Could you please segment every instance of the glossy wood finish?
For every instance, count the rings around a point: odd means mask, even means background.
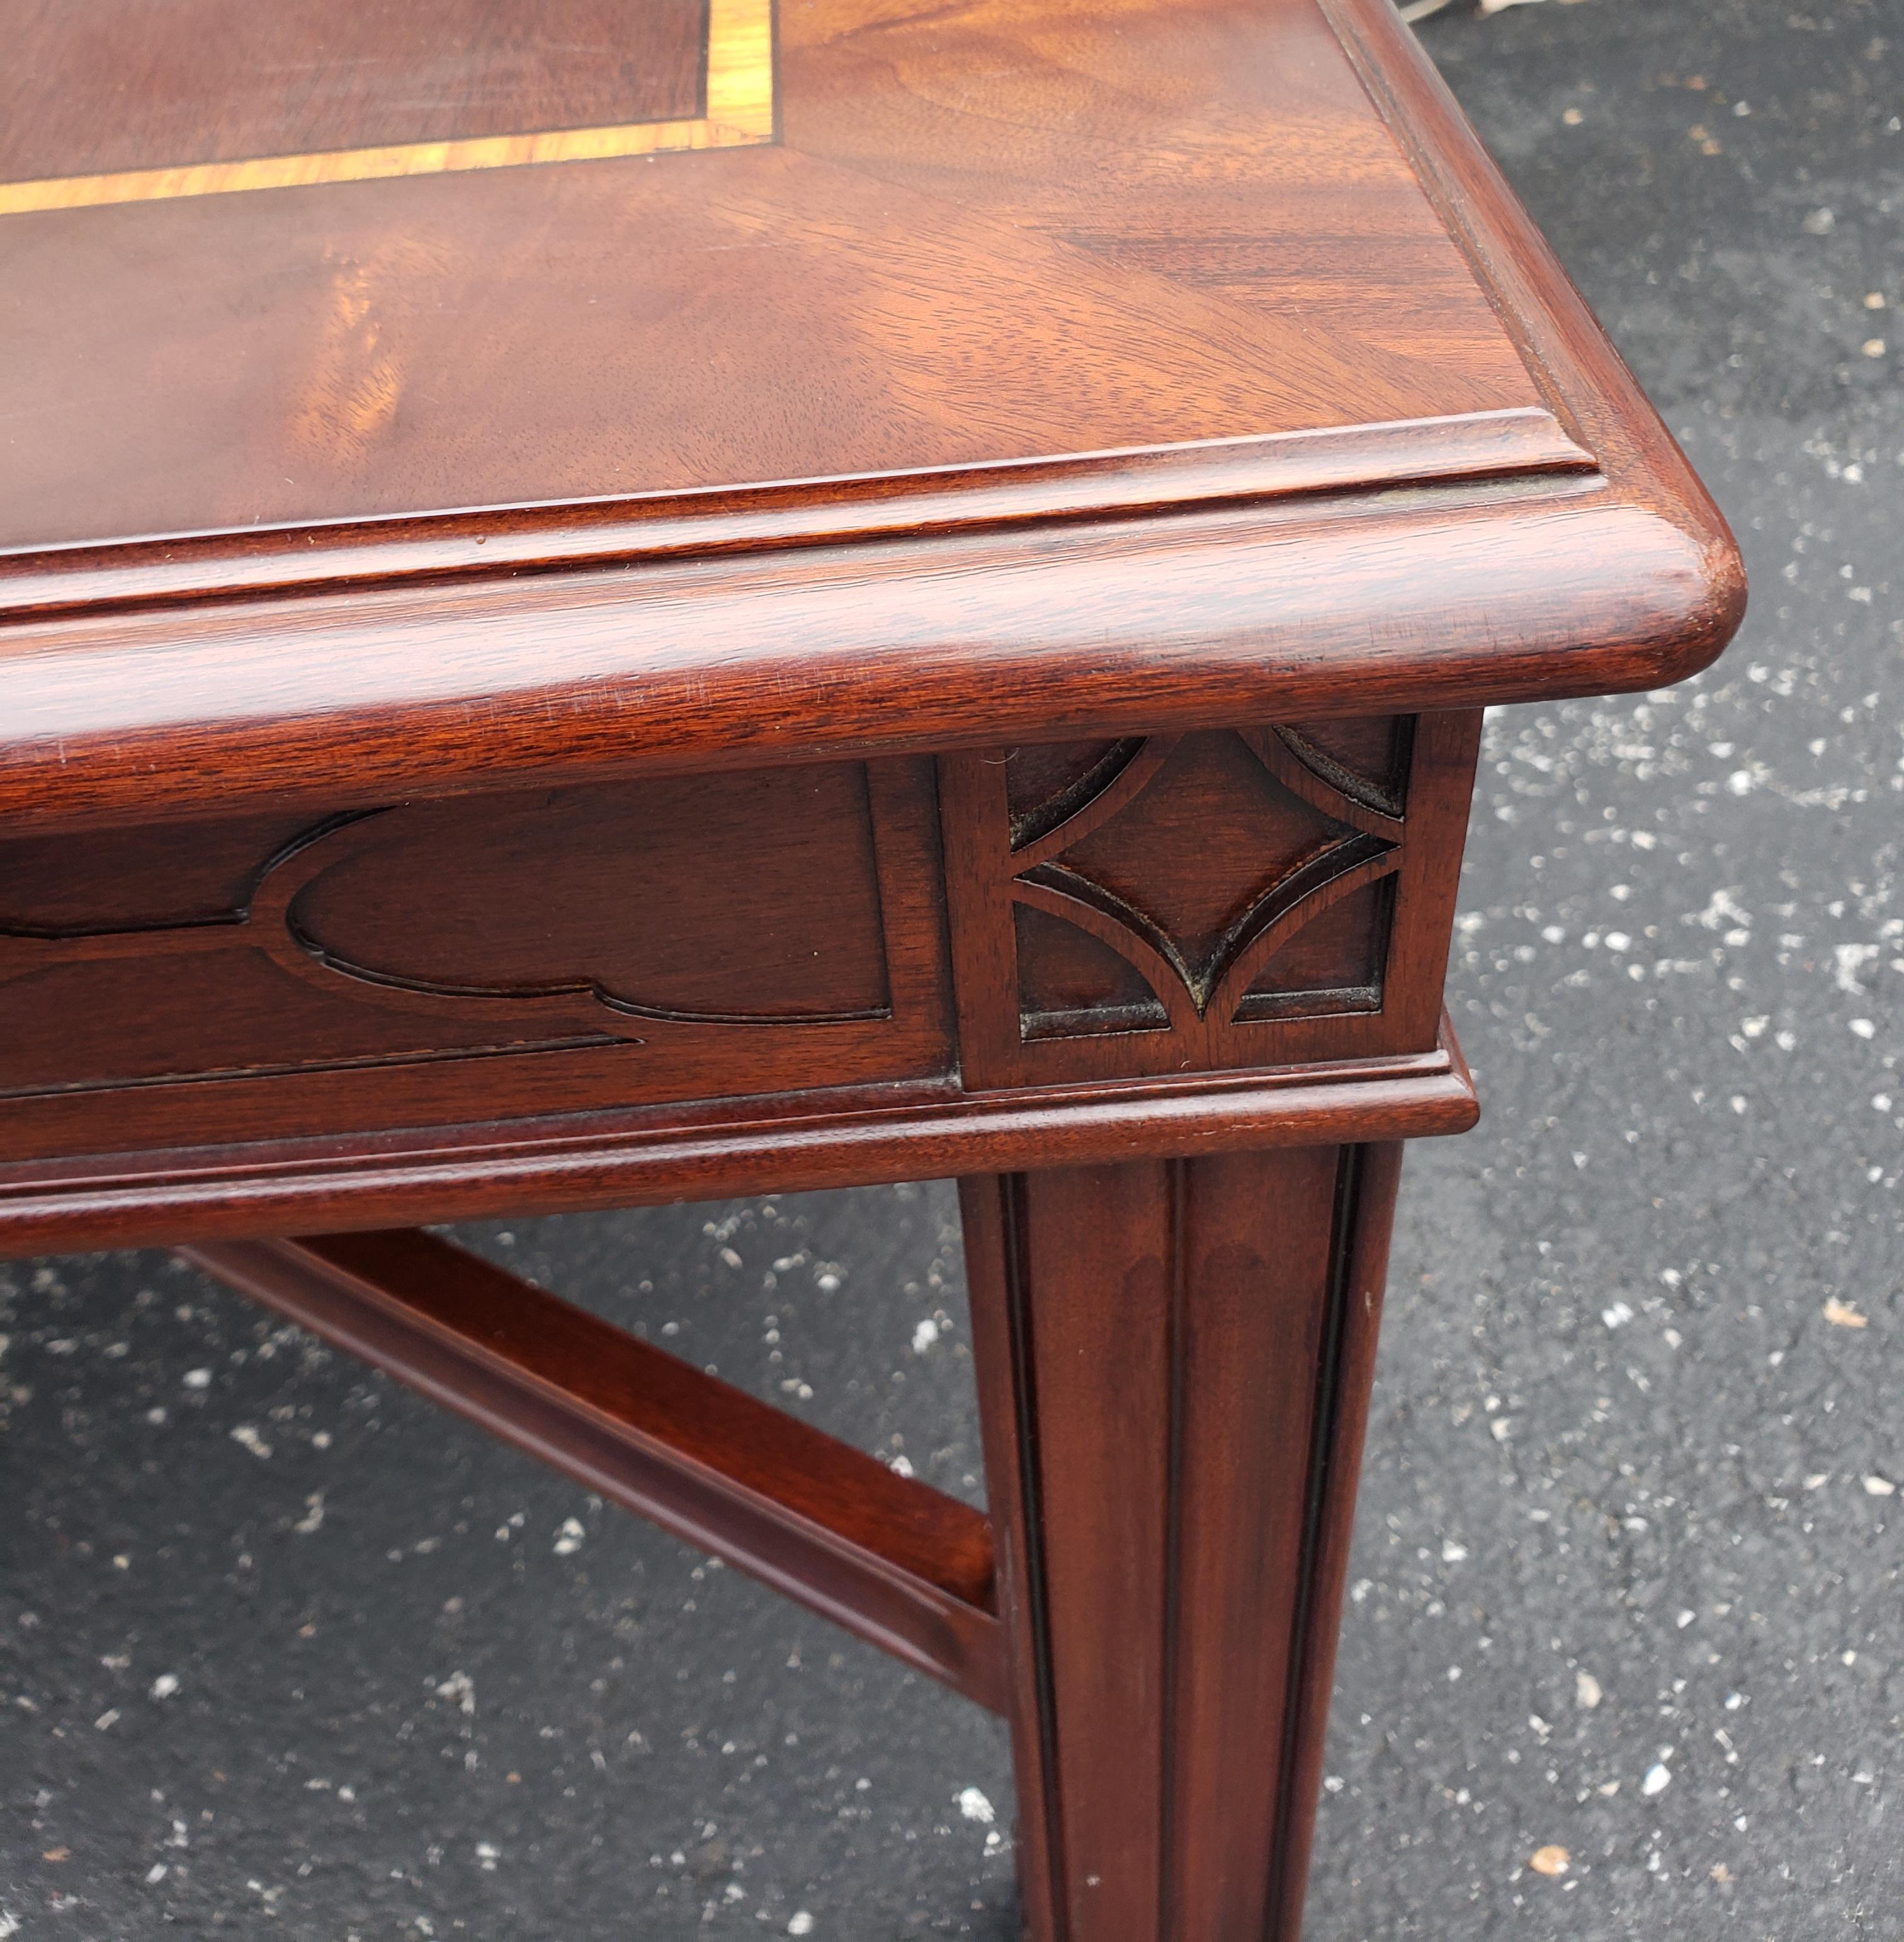
[[[259,1236],[534,1211],[559,1212],[1109,1160],[1140,1149],[1195,1154],[1333,1141],[1431,1137],[1468,1131],[1478,1116],[1473,1083],[1446,1027],[1435,1053],[1391,1061],[1327,1061],[1277,1071],[965,1094],[952,1085],[866,1087],[768,1101],[692,1102],[673,1108],[553,1115],[318,1139],[241,1141],[9,1163],[0,1174],[0,1254],[162,1244],[185,1235]]]
[[[1337,427],[1167,447],[827,481],[825,492],[799,482],[519,509],[507,522],[481,513],[333,522],[305,531],[302,547],[286,552],[278,535],[207,534],[188,547],[163,541],[66,547],[54,553],[0,553],[0,611],[23,614],[109,605],[130,599],[310,588],[396,579],[432,580],[515,568],[667,559],[823,540],[848,542],[931,531],[1131,514],[1238,499],[1269,501],[1366,486],[1505,478],[1526,473],[1592,474],[1595,464],[1542,408],[1527,406],[1443,418]]]
[[[742,776],[669,777],[311,816],[220,819],[63,835],[0,835],[0,1160],[216,1141],[338,1133],[657,1101],[762,1095],[945,1076],[954,1066],[931,765],[901,761],[774,769]]]
[[[0,1156],[30,1162],[43,1190],[64,1157],[77,1187],[92,1155],[518,1118],[517,1140],[537,1144],[553,1110],[651,1103],[704,1117],[719,1099],[751,1099],[748,1119],[814,1113],[848,1088],[899,1081],[971,1093],[1229,1071],[1302,1070],[1437,1055],[1440,986],[1479,721],[1472,714],[1312,721],[946,758],[935,810],[929,765],[897,759],[461,798],[295,821],[265,817],[0,838]],[[1465,1107],[1446,1057],[1409,1075],[1442,1085],[1444,1105]],[[172,1163],[213,1199],[214,1169]],[[940,890],[939,831],[952,868]]]
[[[246,604],[40,620],[0,632],[0,816],[63,826],[292,799],[339,808],[424,795],[885,751],[942,749],[1489,703],[1670,683],[1706,665],[1731,634],[1743,607],[1731,543],[1573,481],[1528,489],[1505,507],[1481,491],[1450,489],[1355,504],[1325,501],[1107,521],[1084,532],[1039,527],[842,547],[769,548],[737,560],[669,561],[606,576],[555,574],[272,601],[264,611]]]
[[[918,751],[1658,684],[1709,660],[1737,618],[1737,559],[1717,516],[1379,0],[1143,1],[1048,0],[1027,16],[865,14],[842,0],[783,20],[780,146],[0,217],[18,296],[0,404],[17,428],[0,531],[19,625],[0,634],[0,814],[78,818],[183,810],[344,779],[350,800],[879,747]],[[245,263],[259,302],[209,314],[231,261]],[[185,596],[303,585],[330,595],[262,605]]]
[[[1045,0],[1027,11],[791,0],[780,15],[780,138],[776,145],[8,216],[23,314],[40,322],[0,377],[0,406],[60,397],[15,452],[0,529],[10,542],[63,543],[883,473],[1544,405],[1498,320],[1381,122],[1314,0],[1146,0],[1137,6]],[[523,129],[588,126],[600,113],[592,81],[562,117],[528,74],[491,110]],[[437,87],[483,92],[490,63],[482,34],[435,47]],[[1345,216],[1367,243],[1358,265],[1318,262],[1312,239],[1332,234]],[[243,260],[254,302],[236,318],[204,277]],[[253,155],[306,148],[304,121],[280,93],[281,141],[247,137]],[[315,379],[350,435],[314,437]],[[142,396],[158,359],[179,395]],[[112,427],[118,462],[82,471]],[[162,475],[137,461],[158,435],[170,461]],[[68,133],[69,173],[88,173],[85,142]],[[80,357],[93,368],[90,394],[68,382]]]
[[[305,1241],[198,1244],[183,1251],[197,1266],[586,1484],[994,1709],[1004,1705],[989,1530],[982,1515],[432,1235],[403,1230]]]
[[[1480,725],[1478,714],[1283,724],[1176,737],[1133,737],[948,758],[940,764],[947,871],[966,1081],[993,1086],[1278,1064],[1320,1056],[1376,1056],[1429,1051],[1436,1043],[1445,960]]]
[[[8,21],[11,58],[0,93],[0,180],[12,182],[376,145],[513,133],[525,127],[679,118],[699,109],[705,24],[697,0],[656,0],[636,8],[616,0],[543,0],[534,11],[499,11],[468,0],[409,0],[403,7],[367,6],[341,13],[319,0],[281,0],[263,9],[234,0],[173,0],[161,10],[131,0],[89,0],[84,8],[12,0]]]
[[[1293,1938],[1297,1933],[1348,1524],[1400,1149],[1385,1144],[1111,1166],[967,1181],[963,1195],[1002,1594],[1014,1653],[1021,1832],[1041,1893],[1027,1912],[1031,1937],[1142,1942],[1177,1937]]]

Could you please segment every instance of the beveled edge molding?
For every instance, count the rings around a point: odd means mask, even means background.
[[[775,131],[775,48],[773,0],[705,0],[705,90],[701,115],[608,125],[395,143],[81,175],[0,181],[0,216],[145,201],[764,144],[773,141]]]
[[[879,1086],[787,1100],[749,1120],[741,1101],[673,1115],[653,1108],[327,1139],[17,1163],[0,1169],[0,1257],[32,1254],[604,1208],[1100,1162],[1142,1154],[1186,1155],[1295,1145],[1387,1141],[1464,1132],[1479,1118],[1473,1083],[1444,1011],[1437,1049],[1428,1053],[1172,1079],[1024,1088],[968,1097],[941,1086]]]
[[[1024,522],[1100,518],[1331,492],[1376,493],[1403,486],[1594,472],[1596,463],[1547,409],[1526,406],[1479,413],[877,474],[793,480],[515,507],[467,508],[321,525],[223,530],[0,553],[0,618],[141,602],[403,580],[468,576],[951,532]]]
[[[130,607],[92,616],[57,615],[0,628],[0,814],[20,830],[173,818],[260,802],[329,810],[523,786],[1122,735],[1332,714],[1408,713],[1667,685],[1708,664],[1734,633],[1744,604],[1731,550],[1590,476],[1184,508],[1161,516],[747,555],[281,599]]]

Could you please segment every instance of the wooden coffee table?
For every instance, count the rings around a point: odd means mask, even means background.
[[[1743,602],[1734,543],[1671,442],[1383,0],[415,0],[0,9],[0,1248],[162,1245],[972,1697],[1014,1724],[1027,1929],[1045,1942],[1296,1936],[1401,1142],[1470,1126],[1476,1106],[1440,999],[1483,706],[1673,682],[1720,651]],[[954,1175],[962,1178],[990,1515],[987,1518],[416,1230],[418,1223]]]

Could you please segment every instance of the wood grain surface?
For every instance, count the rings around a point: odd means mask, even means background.
[[[539,8],[533,20],[442,0],[415,9],[265,8],[204,0],[191,9],[57,10],[26,23],[23,56],[10,67],[12,101],[0,100],[0,169],[26,171],[23,179],[0,180],[0,215],[747,145],[771,140],[776,120],[772,0],[677,0],[656,7],[635,0],[571,0],[565,8]],[[60,173],[80,159],[127,164],[91,173]],[[133,157],[194,158],[131,167]],[[347,148],[298,146],[324,139],[354,142]]]
[[[1318,1147],[1178,1163],[1134,1162],[963,1182],[962,1198],[1003,1612],[1012,1646],[1015,1735],[1029,1942],[1164,1942],[1184,1937],[1296,1942],[1324,1719],[1400,1148]]]
[[[491,1095],[492,1118],[325,1135],[219,1138],[214,1119],[196,1144],[112,1145],[97,1109],[76,1113],[63,1140],[0,1168],[0,1256],[173,1242],[187,1236],[241,1238],[641,1205],[1104,1162],[1142,1151],[1191,1155],[1336,1142],[1430,1137],[1466,1132],[1478,1117],[1474,1085],[1446,1023],[1435,1052],[1391,1060],[1324,1061],[1284,1070],[963,1094],[952,1083],[895,1083],[741,1101],[683,1101],[669,1106],[549,1113],[531,1069],[519,1090]],[[327,1096],[323,1086],[306,1092],[277,1080],[297,1104]],[[62,1152],[75,1139],[92,1150]]]
[[[1024,1084],[1428,1051],[1434,1044],[1480,723],[1473,712],[1296,724],[978,753],[941,761],[941,792],[963,1076],[967,1086]]]
[[[881,750],[911,752],[1658,685],[1703,665],[1737,624],[1743,590],[1730,535],[1383,0],[1058,0],[930,11],[813,0],[782,10],[778,145],[0,216],[10,280],[0,403],[13,437],[1,507],[0,816],[79,822],[290,798],[366,807],[402,795]]]
[[[0,498],[0,541],[11,548],[941,467],[1547,405],[1312,0],[1040,0],[1036,7],[868,8],[857,0],[797,0],[782,9],[779,145],[34,212],[0,218],[14,300],[0,413],[31,406]],[[249,88],[283,110],[271,28],[230,37],[197,116],[214,131]],[[385,90],[420,58],[417,33],[378,25]],[[591,81],[572,114],[519,120],[516,129],[587,126],[602,97]],[[188,19],[165,10],[163,46],[198,74]],[[598,44],[615,11],[601,0],[572,0]],[[548,84],[514,81],[546,111]]]
[[[293,1135],[342,1134],[595,1107],[825,1092],[871,1083],[944,1080],[955,1067],[932,765],[907,761],[784,767],[745,776],[654,779],[303,817],[217,819],[73,836],[0,836],[0,1160]]]
[[[158,8],[134,0],[7,0],[0,21],[10,55],[0,81],[0,183],[78,179],[286,157],[310,152],[420,144],[612,123],[691,119],[700,115],[706,23],[702,0],[538,0],[534,9],[493,8],[475,0],[423,0],[338,8],[324,0],[173,0]]]
[[[990,1534],[984,1515],[433,1235],[397,1230],[316,1240],[201,1244],[188,1252],[195,1265],[609,1498],[738,1567],[984,1705],[1004,1704],[1002,1654],[994,1613]]]

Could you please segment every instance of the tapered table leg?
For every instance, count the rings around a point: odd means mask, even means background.
[[[978,1178],[962,1185],[990,1500],[1014,1665],[1014,1720],[1027,1931],[1038,1942],[1290,1942],[1298,1934],[1400,1146],[1319,1147]]]

